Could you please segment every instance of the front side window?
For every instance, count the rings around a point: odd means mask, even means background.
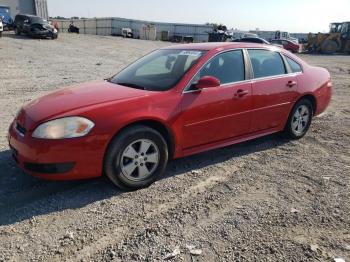
[[[285,56],[288,63],[293,73],[300,72],[302,72],[302,69],[300,65],[296,62],[288,57]]]
[[[252,50],[248,50],[253,70],[254,78],[257,78],[273,76],[279,75],[286,74],[286,70],[281,55],[277,52],[266,50],[254,49],[250,49]]]
[[[244,60],[242,50],[235,50],[220,54],[216,56],[207,63],[199,72],[196,78],[198,79],[204,76],[213,76],[219,79],[221,84],[224,84],[241,81],[245,80],[245,73]]]
[[[176,85],[187,71],[195,64],[197,63],[199,59],[206,51],[194,50],[187,50],[161,49],[163,50],[158,50],[144,57],[132,64],[110,79],[109,81],[113,83],[130,87],[153,91],[165,91],[170,89]]]

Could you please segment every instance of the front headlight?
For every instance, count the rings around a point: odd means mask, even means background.
[[[33,132],[32,137],[36,138],[49,139],[56,139],[73,138],[80,137],[84,136],[89,133],[94,126],[93,122],[85,118],[81,117],[66,117],[64,118],[56,119],[42,124],[37,127]]]

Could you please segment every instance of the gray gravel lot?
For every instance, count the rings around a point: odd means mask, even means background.
[[[336,258],[343,258],[350,262],[350,195],[349,191],[350,159],[350,56],[322,56],[300,55],[310,64],[325,67],[331,72],[334,84],[333,100],[326,114],[315,119],[307,136],[300,141],[288,141],[275,135],[174,161],[169,164],[165,178],[146,189],[125,193],[118,190],[104,178],[86,181],[64,182],[49,182],[36,179],[22,173],[15,165],[10,156],[6,136],[8,127],[20,106],[48,92],[70,84],[109,77],[132,61],[150,51],[170,43],[95,36],[61,34],[58,40],[34,40],[23,37],[16,37],[11,34],[0,39],[0,57],[1,61],[0,82],[0,261],[160,261],[167,259],[174,261],[332,261]]]

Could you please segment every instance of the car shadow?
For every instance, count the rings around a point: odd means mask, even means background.
[[[220,148],[178,159],[171,161],[168,165],[166,174],[163,179],[173,176],[180,175],[184,173],[189,172],[193,170],[199,169],[226,161],[230,159],[237,158],[254,153],[265,151],[274,148],[279,147],[291,141],[286,138],[279,133],[274,134],[233,145]]]
[[[23,173],[16,165],[12,159],[11,152],[7,150],[0,152],[0,225],[9,225],[41,215],[62,211],[68,209],[77,209],[93,203],[123,194],[123,191],[118,189],[104,177],[90,180],[57,182],[58,181],[46,181],[34,178]],[[275,135],[265,137],[242,143],[171,161],[168,165],[164,179],[182,174],[234,158],[284,145],[288,140]]]
[[[2,37],[15,39],[28,40],[43,40],[41,39],[45,40],[47,40],[45,39],[50,40],[49,38],[43,38],[33,37],[21,34],[22,35],[17,35],[13,32],[9,31],[11,32],[6,31],[4,33],[3,31]]]

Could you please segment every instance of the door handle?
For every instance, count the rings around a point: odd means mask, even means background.
[[[237,90],[234,96],[236,97],[234,98],[240,98],[245,96],[249,94],[249,91],[248,90],[244,90],[240,89],[238,90]]]
[[[293,81],[288,81],[287,86],[291,88],[292,87],[297,85],[297,82]]]

